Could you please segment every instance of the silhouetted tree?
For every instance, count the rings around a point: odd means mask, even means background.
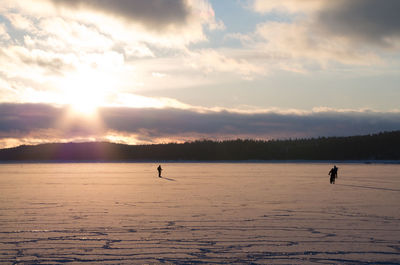
[[[269,141],[242,139],[219,141],[201,140],[179,144],[174,143],[149,145],[129,145],[101,142],[79,143],[65,143],[43,144],[35,146],[23,146],[0,150],[0,161],[157,161],[161,160],[178,161],[182,160],[191,161],[221,161],[228,160],[232,161],[247,160],[400,160],[400,131],[394,131],[370,135],[345,137],[322,137],[314,139],[303,139],[273,140]]]

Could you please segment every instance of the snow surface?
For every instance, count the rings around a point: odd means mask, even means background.
[[[173,163],[163,164],[163,178],[158,178],[157,163],[116,163],[66,164],[0,164],[0,264],[225,264],[400,264],[400,165],[339,164],[339,177],[335,185],[330,185],[328,173],[333,164],[289,163],[264,164],[260,163]]]

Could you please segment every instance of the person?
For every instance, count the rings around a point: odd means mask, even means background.
[[[160,179],[162,177],[161,174],[162,169],[160,164],[157,168],[159,176]]]
[[[339,178],[338,177],[338,166],[337,168],[335,164],[334,166],[334,171],[335,179]]]
[[[337,173],[338,169],[335,164],[334,167],[329,171],[328,175],[330,175],[330,184],[335,184],[335,180],[337,177]]]

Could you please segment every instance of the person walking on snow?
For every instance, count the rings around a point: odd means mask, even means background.
[[[163,177],[161,175],[162,169],[160,164],[157,168],[159,176],[159,178]]]
[[[330,182],[331,184],[335,184],[335,179],[337,178],[338,166],[337,168],[335,164],[334,167],[329,171],[328,175],[330,175]]]

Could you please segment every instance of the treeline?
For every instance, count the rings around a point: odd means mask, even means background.
[[[62,143],[44,144],[33,146],[23,146],[0,150],[0,161],[132,161],[220,161],[229,160],[233,161],[250,160],[400,160],[400,131],[394,131],[370,135],[345,137],[326,137],[306,139],[274,140],[270,141],[254,140],[239,140],[218,141],[202,140],[180,144],[175,143],[150,145],[129,145],[101,142],[79,143]]]

